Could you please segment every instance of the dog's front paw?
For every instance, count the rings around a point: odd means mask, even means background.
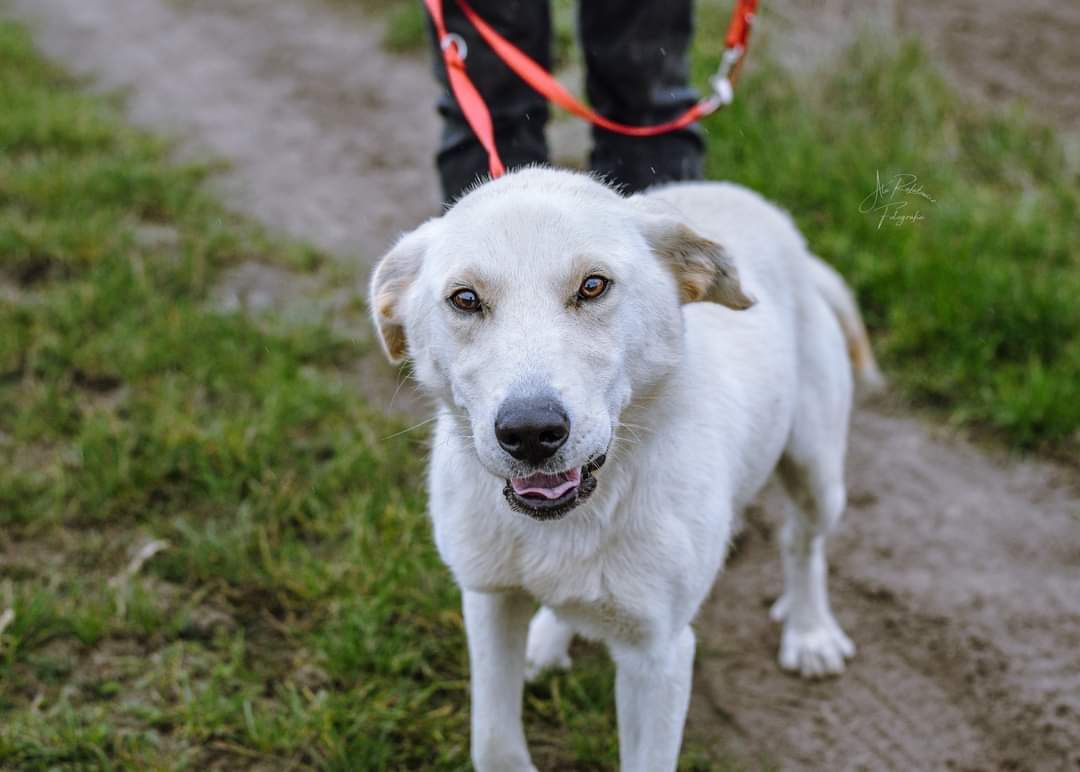
[[[855,645],[834,620],[829,619],[816,626],[800,630],[790,623],[785,624],[782,636],[779,660],[781,667],[786,670],[797,673],[806,678],[815,678],[842,673],[846,660],[855,654]]]

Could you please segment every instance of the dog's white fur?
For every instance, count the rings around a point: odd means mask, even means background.
[[[807,677],[838,673],[855,650],[830,611],[826,587],[825,536],[845,509],[844,458],[853,387],[851,356],[859,379],[874,384],[879,378],[854,302],[839,276],[810,254],[788,216],[756,195],[731,183],[683,183],[625,199],[586,175],[531,168],[485,184],[403,239],[380,264],[373,278],[371,306],[390,359],[412,359],[416,379],[440,405],[430,464],[430,510],[437,547],[462,589],[472,675],[472,755],[478,770],[532,769],[521,721],[523,681],[548,667],[568,667],[568,647],[575,633],[606,642],[617,666],[616,695],[622,769],[649,771],[675,769],[690,692],[695,639],[690,625],[723,563],[738,515],[776,470],[792,501],[782,538],[784,591],[771,613],[782,625],[780,664]],[[558,522],[540,522],[512,510],[501,493],[507,479],[532,472],[501,449],[493,432],[494,415],[504,399],[540,389],[558,395],[571,420],[570,438],[544,472],[583,466],[601,453],[610,455],[594,494]],[[579,282],[592,273],[614,280],[606,295],[587,304],[573,301]],[[464,314],[446,302],[456,287],[474,288],[484,302],[484,313]]]

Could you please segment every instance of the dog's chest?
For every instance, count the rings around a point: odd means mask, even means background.
[[[634,592],[633,587],[641,585],[641,578],[609,567],[598,561],[587,565],[564,566],[562,571],[523,577],[524,589],[588,637],[606,640],[618,640],[628,644],[639,643],[653,633],[654,623],[651,605],[640,592]]]
[[[666,558],[666,546],[632,537],[598,539],[592,544],[586,534],[578,534],[577,538],[552,540],[548,543],[533,541],[520,547],[519,577],[522,588],[588,637],[634,645],[652,637],[669,616],[672,606],[687,603],[691,594],[686,589],[693,583],[692,558],[681,563]]]
[[[463,588],[479,592],[523,590],[567,620],[587,637],[632,644],[662,633],[673,625],[683,625],[691,618],[721,564],[730,526],[724,504],[704,505],[700,490],[656,484],[656,475],[636,474],[628,467],[622,475],[608,473],[593,500],[558,523],[537,523],[520,514],[476,507],[475,502],[495,499],[502,494],[494,483],[454,496],[447,495],[450,486],[437,487],[432,497],[432,514],[439,551]]]

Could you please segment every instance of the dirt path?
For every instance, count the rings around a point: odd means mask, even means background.
[[[770,763],[789,769],[893,768],[897,769],[1080,768],[1080,493],[1074,473],[1045,463],[1003,463],[959,441],[935,436],[918,420],[865,409],[855,419],[849,465],[851,510],[832,551],[834,599],[839,616],[861,649],[847,675],[835,681],[809,684],[781,675],[774,661],[778,632],[767,620],[767,605],[780,588],[773,531],[776,509],[767,496],[698,624],[702,636],[690,730],[753,768]],[[9,0],[10,11],[36,22],[45,51],[108,88],[125,89],[134,120],[180,137],[184,154],[220,156],[233,164],[219,182],[236,209],[346,256],[370,262],[400,232],[438,209],[430,156],[436,132],[429,75],[424,62],[390,57],[379,50],[379,27],[292,0]],[[953,6],[941,41],[987,22],[970,3]],[[392,392],[392,375],[382,368],[372,380],[376,394]],[[788,18],[797,19],[808,3],[776,3]],[[278,275],[267,292],[289,293],[290,281]],[[995,2],[996,18],[1008,20],[1011,3]],[[1075,15],[1066,3],[1039,2],[1036,17],[1052,5]],[[841,16],[846,3],[825,3]]]
[[[39,22],[37,39],[46,52],[76,72],[93,77],[102,88],[126,92],[132,120],[179,139],[184,155],[227,159],[233,168],[220,178],[230,205],[286,232],[330,250],[371,261],[397,233],[438,210],[429,154],[438,130],[431,106],[436,91],[424,62],[387,56],[379,50],[380,26],[337,17],[300,3],[272,0],[13,0],[7,4],[18,16]]]
[[[713,714],[723,719],[709,734],[750,761],[763,755],[790,769],[1059,769],[1080,767],[1080,504],[1074,479],[1062,470],[1033,462],[1006,464],[962,443],[935,437],[917,421],[863,409],[855,417],[848,459],[849,510],[831,549],[831,591],[840,622],[855,639],[860,651],[846,675],[830,683],[810,684],[779,674],[772,657],[779,636],[765,613],[780,589],[774,533],[779,508],[768,495],[700,620],[709,641],[698,661],[697,727]]]

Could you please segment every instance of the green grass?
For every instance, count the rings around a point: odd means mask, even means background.
[[[426,12],[420,2],[410,2],[395,3],[385,12],[385,27],[383,37],[383,47],[390,51],[400,53],[419,51],[424,48],[428,37],[428,21]]]
[[[215,310],[211,292],[223,271],[242,261],[261,260],[334,285],[343,269],[225,213],[203,190],[208,167],[170,165],[166,146],[124,127],[111,103],[84,96],[65,76],[40,61],[22,30],[0,23],[0,605],[16,615],[0,635],[0,768],[467,768],[467,670],[457,591],[434,551],[423,509],[423,441],[363,402],[353,375],[357,358],[378,355],[332,332],[329,319],[229,314]],[[1012,447],[1069,452],[1080,424],[1077,245],[1079,184],[1051,133],[1016,115],[990,116],[955,97],[916,48],[855,49],[809,91],[767,65],[743,83],[737,105],[711,122],[711,174],[745,182],[790,208],[816,250],[839,266],[855,284],[889,373],[905,395],[960,424],[989,428]],[[572,674],[552,676],[527,691],[528,734],[541,768],[611,769],[616,758],[611,666],[600,650],[583,647]],[[935,204],[913,198],[925,220],[879,228],[876,216],[858,211],[878,173],[915,173]],[[132,552],[153,539],[168,546],[127,577]],[[684,752],[685,768],[709,767],[703,746]]]
[[[12,608],[15,619],[0,634],[0,768],[188,768],[463,769],[467,767],[467,665],[457,589],[435,553],[423,509],[424,441],[365,404],[352,374],[358,357],[379,355],[332,333],[329,319],[252,318],[215,311],[210,290],[227,267],[254,259],[321,279],[332,289],[342,270],[308,249],[288,246],[227,213],[203,191],[208,168],[170,166],[164,146],[123,126],[111,104],[82,94],[65,76],[40,61],[24,31],[0,22],[0,370],[0,612]],[[611,666],[601,651],[583,649],[580,669],[529,688],[527,714],[536,759],[550,768],[610,769],[616,758]],[[126,572],[134,551],[154,539],[168,544],[130,577]],[[364,316],[360,303],[344,312]]]
[[[813,249],[838,267],[855,287],[884,366],[902,395],[957,424],[989,430],[1012,447],[1066,455],[1080,450],[1080,178],[1053,132],[1018,112],[992,113],[960,98],[915,44],[887,46],[868,42],[855,46],[815,78],[796,82],[758,56],[756,72],[741,83],[735,105],[709,121],[708,176],[744,183],[791,210]],[[915,193],[899,193],[894,200],[908,204],[904,214],[920,213],[921,221],[881,222],[881,212],[865,212],[864,199],[874,191],[877,175],[886,183],[900,174],[914,175],[932,202]],[[718,34],[701,34],[699,76],[716,60]],[[702,19],[706,29],[718,30],[722,21],[715,13]]]

